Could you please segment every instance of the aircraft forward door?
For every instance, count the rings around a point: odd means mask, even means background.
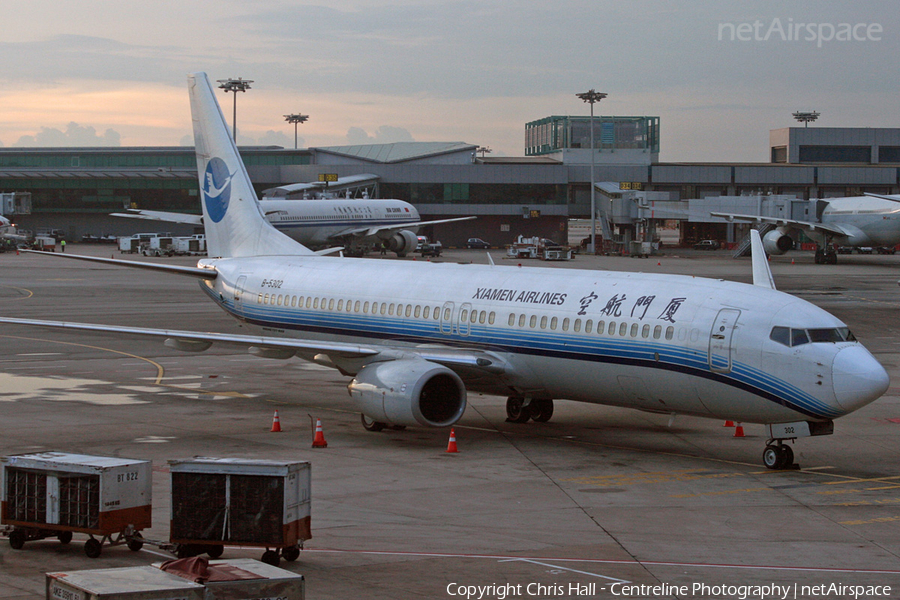
[[[235,313],[240,319],[244,320],[243,301],[244,287],[248,276],[243,275],[238,278],[234,288],[234,307]]]
[[[721,309],[717,315],[711,330],[709,344],[709,366],[711,371],[721,373],[727,373],[731,371],[732,365],[732,341],[740,310],[734,309]]]

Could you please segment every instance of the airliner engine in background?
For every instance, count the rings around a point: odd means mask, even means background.
[[[795,244],[790,231],[802,231],[817,243],[815,262],[819,264],[836,264],[837,260],[834,245],[858,247],[893,247],[900,243],[900,196],[867,195],[861,196],[828,199],[819,222],[794,220],[782,218],[714,212],[709,214],[729,220],[774,225],[775,229],[765,234],[762,239],[766,252],[771,255],[781,255],[793,249]]]
[[[417,234],[420,228],[431,225],[474,219],[476,217],[465,217],[428,221],[422,221],[415,207],[404,201],[395,199],[347,198],[325,198],[288,199],[267,199],[259,202],[265,218],[280,231],[309,248],[343,247],[345,255],[362,256],[371,249],[383,245],[390,251],[402,257],[416,250],[418,239]],[[202,226],[202,216],[159,211],[133,210],[126,213],[114,213],[113,216],[155,220]]]
[[[682,414],[766,425],[768,437],[762,460],[769,469],[792,465],[795,455],[785,440],[833,433],[834,420],[879,398],[890,386],[887,372],[839,319],[804,300],[775,290],[758,232],[751,232],[753,285],[687,276],[571,269],[399,261],[380,262],[320,256],[278,231],[266,220],[205,73],[188,77],[208,256],[191,267],[61,254],[57,256],[196,277],[207,296],[250,331],[249,335],[195,332],[0,317],[2,323],[161,337],[169,347],[200,352],[217,343],[242,347],[260,357],[287,359],[296,357],[331,367],[352,378],[348,388],[367,430],[377,431],[388,425],[448,427],[464,416],[468,391],[507,396],[507,418],[518,423],[550,420],[557,399],[624,407],[669,415]]]

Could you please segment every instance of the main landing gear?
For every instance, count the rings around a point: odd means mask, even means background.
[[[764,465],[769,469],[780,470],[791,468],[794,464],[794,455],[791,447],[782,443],[782,440],[769,440],[763,453],[762,457]]]
[[[815,253],[815,264],[837,264],[837,254],[833,244],[828,244],[823,247],[817,245]]]
[[[554,411],[553,399],[532,399],[529,401],[522,397],[509,397],[506,404],[507,418],[507,422],[522,423],[526,423],[531,419],[537,422],[546,422],[551,419]]]

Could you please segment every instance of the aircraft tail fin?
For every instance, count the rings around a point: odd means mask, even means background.
[[[751,239],[751,246],[753,285],[771,289],[775,289],[774,280],[770,269],[761,237],[757,229],[751,229],[750,233]]]
[[[209,257],[241,257],[271,255],[313,255],[312,251],[278,231],[265,219],[248,175],[215,97],[213,88],[205,72],[188,75],[188,80],[201,199]]]

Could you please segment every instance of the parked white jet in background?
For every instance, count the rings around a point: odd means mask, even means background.
[[[5,318],[0,322],[161,337],[172,348],[201,352],[216,342],[242,346],[257,356],[286,359],[296,356],[335,368],[353,378],[348,388],[370,431],[389,425],[447,427],[457,422],[465,412],[467,390],[507,396],[507,417],[518,422],[550,420],[556,398],[618,406],[672,415],[681,414],[766,424],[770,438],[762,456],[767,467],[778,468],[793,464],[793,453],[784,440],[833,433],[833,420],[873,402],[889,388],[888,374],[840,320],[806,301],[775,290],[758,234],[753,233],[753,285],[685,276],[509,266],[390,261],[373,270],[371,261],[319,256],[273,228],[264,216],[205,73],[188,77],[209,258],[200,259],[197,268],[99,258],[63,256],[198,277],[202,291],[250,331],[248,335],[207,333]]]
[[[422,227],[443,223],[473,219],[476,217],[465,217],[428,221],[422,221],[415,207],[404,201],[393,199],[369,199],[321,198],[323,199],[263,200],[260,204],[266,219],[280,231],[307,247],[318,248],[338,245],[343,246],[345,255],[362,256],[370,249],[384,244],[388,250],[402,257],[416,250],[418,241],[417,232]],[[127,213],[114,213],[113,216],[147,219],[188,224],[199,226],[203,223],[201,216],[150,210],[135,210]]]
[[[793,230],[802,231],[817,243],[815,262],[819,264],[836,264],[837,260],[834,245],[858,247],[893,247],[900,243],[900,196],[887,196],[868,194],[861,196],[828,199],[819,222],[794,220],[782,218],[714,212],[710,214],[731,221],[742,221],[760,224],[767,223],[776,227],[763,236],[764,249],[771,255],[781,255],[793,249],[795,245],[789,234]]]
[[[0,215],[0,239],[18,241],[27,241],[26,237],[18,234],[15,227],[8,218]]]

